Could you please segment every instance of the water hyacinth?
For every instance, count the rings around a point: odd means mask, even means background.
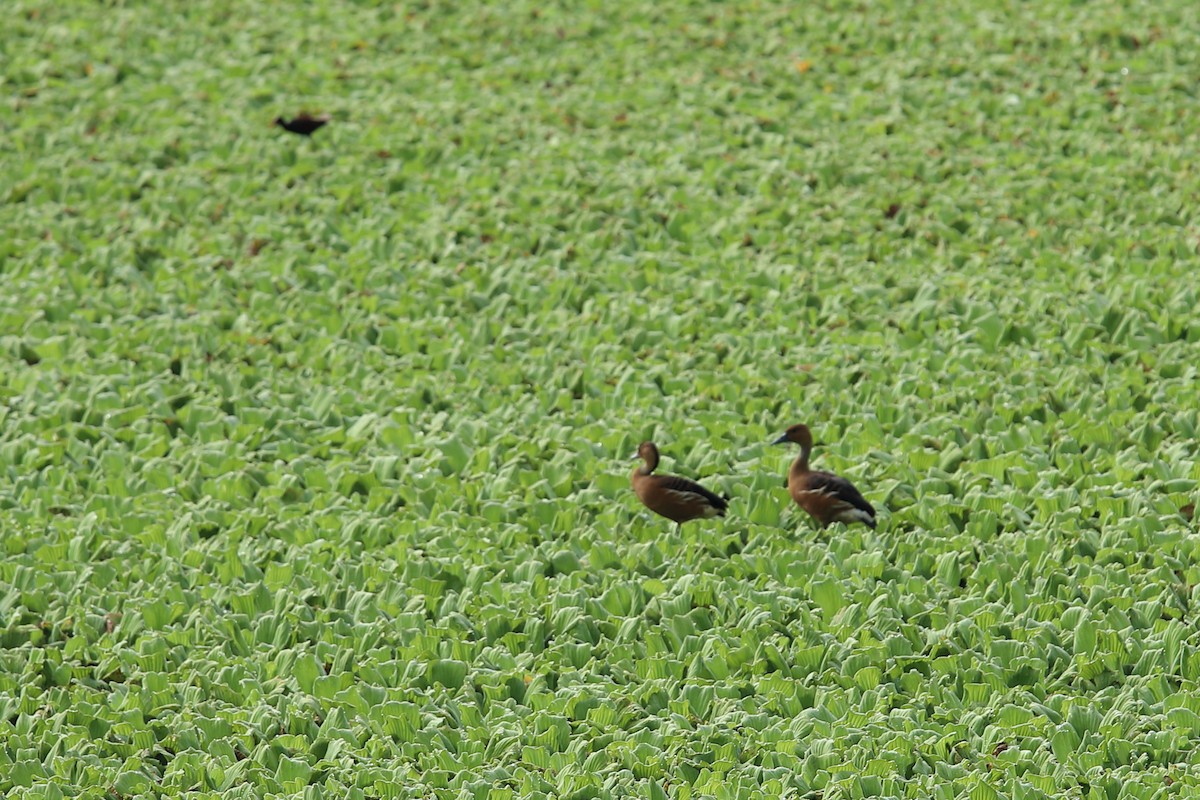
[[[1144,798],[1195,794],[1200,736],[1195,620],[1200,553],[1196,530],[1199,342],[1192,187],[1196,27],[1192,4],[951,4],[931,14],[892,4],[305,4],[289,6],[43,3],[19,1],[6,13],[0,235],[0,789],[4,798],[178,796],[436,798]],[[799,419],[820,435],[819,467],[851,479],[878,513],[879,527],[802,524],[782,481],[793,454],[763,446]],[[643,440],[670,443],[669,468],[730,499],[728,515],[674,528],[637,504],[625,459]],[[308,108],[336,120],[306,142],[269,127],[273,117]]]

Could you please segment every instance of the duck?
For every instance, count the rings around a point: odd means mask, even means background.
[[[809,427],[803,423],[790,426],[778,439],[772,441],[773,446],[790,443],[800,444],[800,454],[789,470],[786,486],[794,502],[807,513],[823,528],[836,521],[848,524],[860,522],[872,529],[876,528],[876,511],[852,483],[844,478],[829,472],[809,469],[809,461],[813,445],[813,439]]]
[[[681,531],[683,523],[694,519],[725,516],[728,505],[727,499],[717,495],[692,480],[680,476],[652,474],[658,466],[660,458],[657,446],[650,440],[641,443],[632,458],[641,459],[644,463],[634,469],[631,475],[631,484],[640,501],[653,512],[677,523],[677,532]]]
[[[276,117],[273,124],[293,133],[304,136],[309,137],[316,131],[328,123],[331,119],[328,115],[314,116],[306,112],[302,112],[289,121],[281,117]]]

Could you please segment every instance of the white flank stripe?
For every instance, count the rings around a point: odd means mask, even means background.
[[[848,524],[855,521],[860,521],[866,523],[873,521],[873,516],[861,509],[853,508],[846,511],[840,512],[834,519]]]

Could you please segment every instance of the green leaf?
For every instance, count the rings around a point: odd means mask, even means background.
[[[456,436],[441,442],[438,446],[444,457],[442,473],[445,475],[462,474],[470,460],[470,449]]]
[[[292,672],[301,690],[306,693],[313,693],[315,682],[319,676],[324,676],[324,667],[316,657],[310,654],[303,654],[298,657],[292,665]]]
[[[817,580],[812,583],[809,589],[810,595],[820,608],[826,620],[830,619],[845,606],[845,599],[838,584],[828,580]]]
[[[429,668],[429,674],[432,681],[451,689],[461,688],[465,680],[469,667],[467,663],[456,660],[444,659],[433,662]]]
[[[280,758],[275,775],[276,780],[288,791],[295,791],[306,784],[312,775],[312,769],[305,761],[284,756]]]

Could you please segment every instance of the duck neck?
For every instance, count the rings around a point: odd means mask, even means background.
[[[801,449],[800,454],[794,462],[791,469],[791,473],[801,474],[809,472],[809,462],[812,446],[811,444],[801,444]]]
[[[644,458],[644,463],[634,470],[638,475],[645,476],[651,475],[658,465],[658,458],[657,454],[647,454]]]

